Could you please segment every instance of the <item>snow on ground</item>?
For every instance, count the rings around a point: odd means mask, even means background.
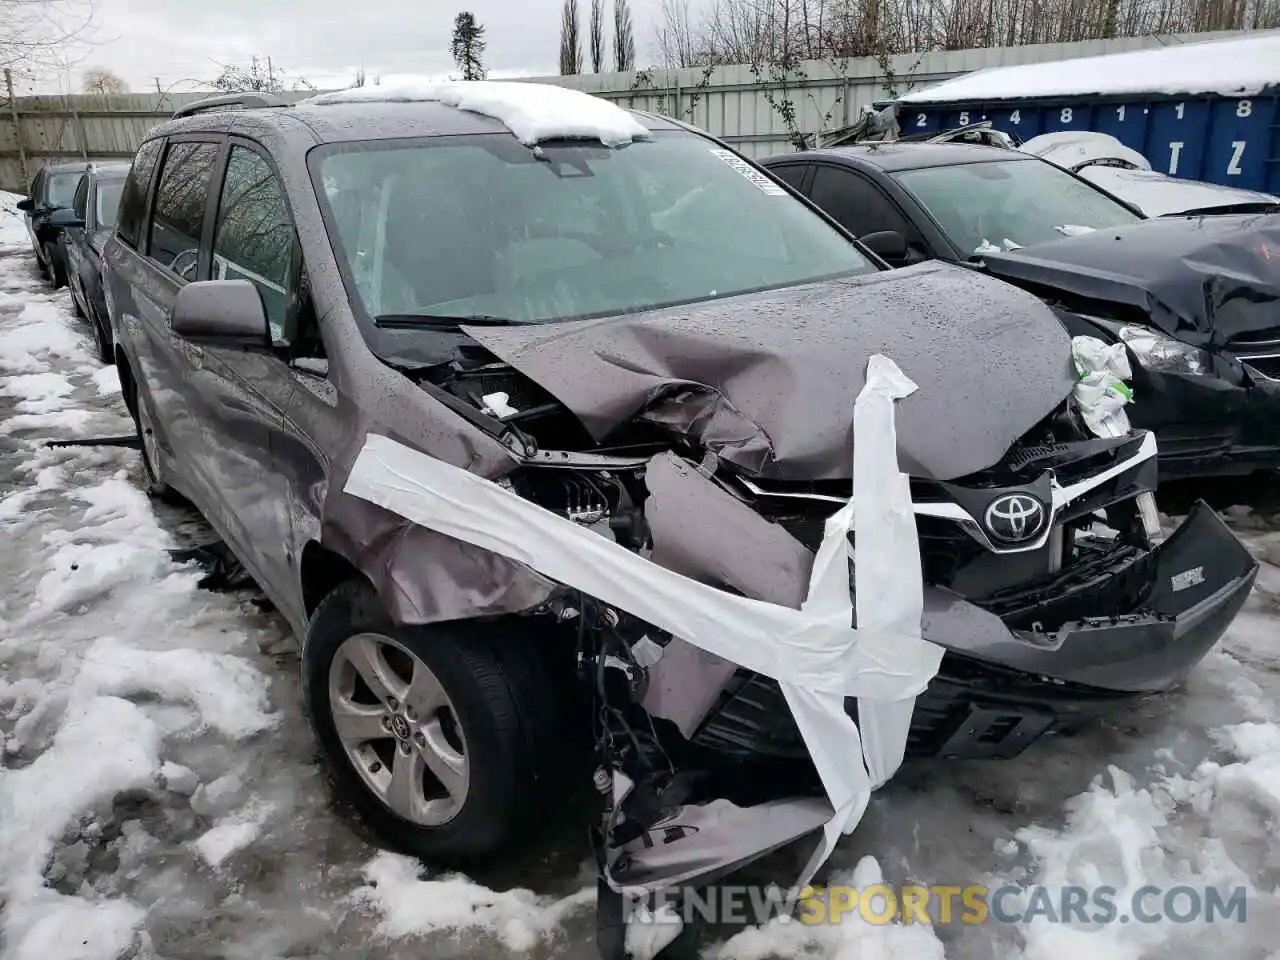
[[[0,933],[5,960],[306,957],[593,958],[593,882],[579,823],[482,876],[427,876],[411,859],[378,850],[329,797],[301,711],[296,648],[281,621],[248,597],[199,590],[200,571],[172,564],[166,551],[210,538],[200,518],[146,499],[136,452],[112,447],[46,448],[45,439],[130,433],[115,377],[93,360],[92,339],[64,296],[43,288],[21,237],[0,246],[0,574],[8,585],[0,598]],[[1123,895],[1145,884],[1248,888],[1248,922],[1128,924],[875,925],[860,921],[820,927],[774,922],[758,928],[711,928],[696,943],[706,960],[1075,959],[1085,951],[1096,960],[1220,954],[1271,958],[1280,939],[1280,656],[1280,523],[1273,517],[1234,507],[1226,516],[1263,563],[1258,586],[1238,621],[1185,687],[1067,738],[1042,741],[1013,762],[911,765],[875,796],[860,829],[837,850],[827,882],[1021,885],[1112,885]],[[740,882],[786,881],[796,874],[804,851],[786,850],[744,871]],[[656,929],[633,939],[640,958],[664,938]]]
[[[976,71],[925,89],[910,92],[898,99],[908,103],[941,103],[1063,96],[1111,95],[1154,93],[1177,94],[1219,94],[1225,96],[1253,96],[1276,81],[1275,63],[1280,62],[1280,30],[1254,32],[1244,36],[1111,54],[993,68]]]
[[[17,203],[21,201],[24,197],[4,191],[0,191],[0,246],[18,245],[26,241],[27,235],[22,215],[17,209]]]

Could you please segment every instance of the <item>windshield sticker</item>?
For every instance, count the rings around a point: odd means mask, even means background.
[[[709,152],[718,157],[769,196],[786,196],[787,190],[770,180],[763,174],[753,168],[745,161],[730,151],[718,148],[712,148]]]

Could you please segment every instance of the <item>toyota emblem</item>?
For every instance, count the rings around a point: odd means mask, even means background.
[[[1018,543],[1033,539],[1041,533],[1045,525],[1046,515],[1044,505],[1036,498],[1027,494],[1017,493],[1003,495],[991,502],[985,513],[985,525],[993,538],[1004,543]]]

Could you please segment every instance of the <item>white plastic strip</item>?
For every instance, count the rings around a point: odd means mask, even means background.
[[[489,481],[379,435],[369,434],[344,487],[346,493],[377,504],[431,530],[507,557],[667,631],[707,651],[779,681],[835,811],[822,844],[806,870],[805,883],[829,856],[840,834],[850,832],[861,818],[873,786],[889,778],[901,762],[912,703],[937,671],[943,650],[920,637],[922,594],[918,541],[906,477],[898,471],[894,403],[917,388],[890,359],[877,355],[869,361],[866,382],[854,406],[854,495],[827,523],[801,610],[728,593],[670,571]],[[847,561],[849,528],[856,532],[859,630],[854,627]],[[846,695],[858,697],[867,735],[864,739],[843,708]]]

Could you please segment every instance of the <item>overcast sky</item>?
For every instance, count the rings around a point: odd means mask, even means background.
[[[220,63],[247,62],[252,55],[270,56],[275,66],[322,87],[347,85],[361,64],[369,74],[418,73],[447,75],[454,68],[448,48],[453,18],[460,9],[471,9],[486,29],[486,66],[499,73],[534,75],[556,73],[560,0],[461,0],[459,7],[421,0],[218,0],[212,4],[189,0],[94,0],[94,22],[86,37],[92,44],[80,51],[68,77],[47,79],[40,87],[78,91],[83,69],[101,65],[121,75],[133,90],[155,90],[157,78],[162,89],[193,89],[192,80],[211,81],[220,71]],[[639,63],[645,65],[653,60],[652,27],[661,0],[631,0]],[[591,0],[579,0],[584,20]],[[611,4],[606,0],[606,21],[611,17]]]

